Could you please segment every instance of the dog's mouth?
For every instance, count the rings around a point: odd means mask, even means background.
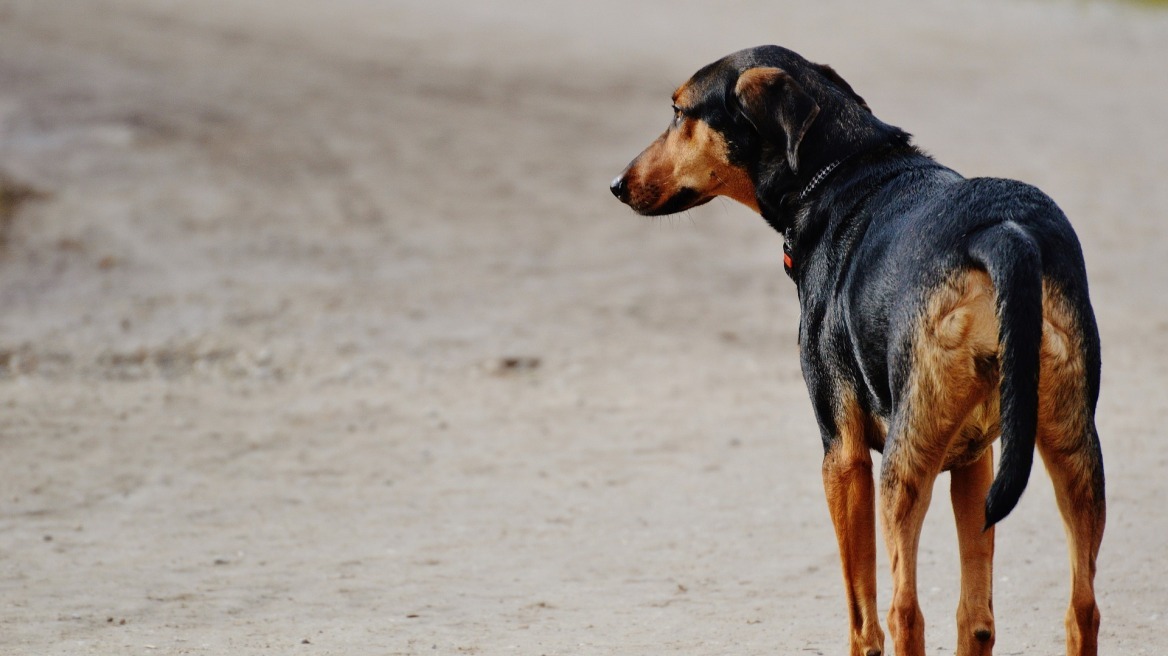
[[[661,216],[678,213],[704,204],[712,200],[713,196],[702,196],[698,191],[691,188],[683,188],[656,207],[643,208],[634,206],[633,209],[644,216]]]

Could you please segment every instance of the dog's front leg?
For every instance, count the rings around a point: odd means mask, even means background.
[[[823,478],[827,502],[838,540],[850,620],[850,656],[882,656],[884,636],[879,623],[876,601],[876,543],[874,487],[871,454],[861,435],[844,435],[831,442],[823,461]]]

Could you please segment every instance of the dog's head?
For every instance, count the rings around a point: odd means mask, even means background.
[[[630,163],[611,185],[612,193],[642,215],[662,215],[684,211],[720,196],[730,197],[765,215],[784,195],[806,183],[820,167],[901,132],[875,118],[862,98],[829,66],[812,63],[792,51],[776,46],[764,46],[734,53],[701,69],[673,94],[674,117],[665,132]]]

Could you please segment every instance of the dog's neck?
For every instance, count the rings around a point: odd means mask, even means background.
[[[783,235],[784,266],[788,275],[798,282],[798,273],[810,245],[808,239],[814,240],[827,226],[820,225],[826,205],[835,207],[833,213],[845,219],[855,214],[870,198],[873,194],[894,178],[907,171],[925,168],[944,168],[906,142],[890,143],[874,148],[857,150],[820,168],[799,192],[790,191],[783,196],[773,217],[764,216],[770,225]],[[859,167],[883,160],[888,168],[874,170],[871,174],[857,176],[847,170],[854,164]],[[900,156],[924,159],[915,163]],[[839,175],[842,170],[842,180],[834,181],[833,174]],[[894,164],[895,160],[902,160],[904,164]]]
[[[786,229],[780,230],[784,237],[783,246],[783,262],[786,273],[794,280],[796,262],[793,244],[793,233],[807,213],[809,208],[805,203],[808,196],[845,160],[851,157],[853,153],[836,160],[820,168],[797,196],[797,202],[803,205],[795,213],[792,221],[787,225]]]
[[[763,216],[774,229],[783,235],[784,266],[787,273],[794,279],[795,258],[793,250],[793,238],[801,223],[805,221],[809,208],[808,198],[830,175],[836,168],[857,153],[853,152],[829,163],[819,169],[797,195],[792,192],[784,196],[778,213],[781,219],[775,220],[764,211]]]
[[[759,209],[760,213],[770,226],[784,236],[785,240],[790,240],[792,230],[797,230],[801,211],[808,205],[812,195],[820,186],[839,166],[865,150],[861,148],[828,163],[820,168],[801,189],[792,185],[778,195],[778,203],[768,203],[760,198]]]

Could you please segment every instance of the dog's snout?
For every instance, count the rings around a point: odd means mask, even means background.
[[[613,179],[610,185],[610,190],[616,198],[623,202],[628,202],[629,193],[627,176],[623,173]]]

